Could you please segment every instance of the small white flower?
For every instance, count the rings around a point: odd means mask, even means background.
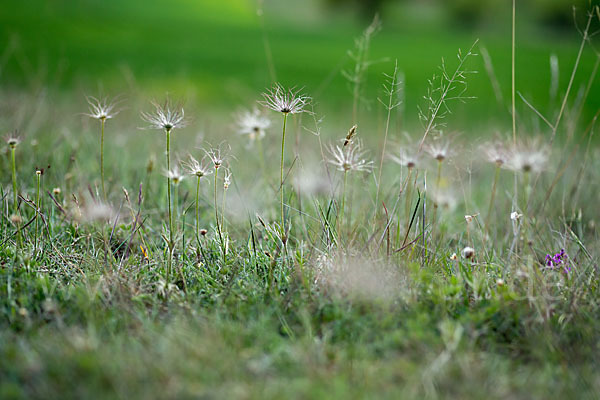
[[[471,247],[468,246],[464,248],[463,249],[461,253],[462,257],[466,259],[470,259],[474,256],[475,250]]]
[[[516,211],[512,211],[510,215],[511,220],[515,221],[522,217],[522,214],[520,214]]]
[[[450,256],[450,260],[455,261],[458,259],[458,258],[456,253],[454,253]]]
[[[472,215],[465,215],[464,217],[467,223],[471,223],[475,217],[476,217],[480,214],[476,214]]]

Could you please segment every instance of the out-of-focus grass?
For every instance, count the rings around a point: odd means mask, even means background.
[[[103,90],[108,93],[139,90],[151,95],[163,95],[166,90],[178,96],[197,98],[202,105],[211,108],[230,108],[253,101],[270,82],[263,44],[263,35],[253,2],[241,0],[222,2],[178,0],[168,2],[120,1],[50,2],[33,0],[6,4],[0,11],[0,42],[6,43],[2,58],[1,84],[8,87],[45,86],[60,88],[77,88],[87,93]],[[384,72],[390,73],[396,58],[406,81],[406,112],[408,121],[416,122],[416,108],[425,92],[427,80],[436,72],[443,56],[452,68],[457,50],[467,48],[477,39],[489,50],[506,101],[510,91],[510,26],[505,24],[490,28],[461,27],[429,14],[422,15],[408,8],[383,16],[383,31],[373,40],[370,59],[382,61],[373,65],[367,78],[365,97],[378,110],[375,99],[380,95]],[[265,4],[265,23],[278,79],[286,84],[302,86],[322,104],[326,113],[343,111],[349,102],[348,84],[339,72],[351,65],[346,52],[364,27],[356,20],[335,16],[315,7],[291,2],[269,4]],[[519,21],[517,57],[517,87],[544,113],[556,112],[556,103],[549,104],[550,71],[549,60],[551,53],[558,56],[560,67],[560,92],[564,92],[576,56],[579,39],[576,32],[544,32],[531,26],[524,15]],[[466,107],[457,107],[455,117],[486,125],[510,120],[505,107],[497,104],[481,58],[477,58],[470,67],[480,72],[469,80],[469,94],[480,99]],[[596,56],[588,49],[584,54],[575,82],[575,90],[586,84]],[[595,83],[585,106],[584,115],[590,117],[600,105],[599,83]],[[497,18],[509,21],[508,6],[505,14]],[[303,9],[313,9],[313,17]],[[520,100],[519,109],[526,109]]]

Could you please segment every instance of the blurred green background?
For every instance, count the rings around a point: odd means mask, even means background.
[[[468,66],[480,72],[470,78],[468,94],[479,98],[466,105],[457,105],[453,118],[471,121],[467,129],[477,130],[482,126],[496,126],[509,123],[511,2],[507,0],[405,0],[295,0],[169,0],[41,0],[13,1],[1,0],[0,5],[0,88],[5,91],[36,91],[49,89],[64,96],[80,98],[85,94],[138,94],[162,98],[166,92],[197,105],[207,112],[229,111],[254,102],[271,83],[264,43],[269,42],[277,79],[284,84],[302,87],[315,98],[320,114],[349,115],[350,91],[341,71],[352,66],[348,52],[375,12],[380,12],[383,30],[373,39],[369,58],[376,61],[367,74],[362,113],[376,117],[384,112],[376,101],[384,81],[383,73],[391,73],[396,58],[405,82],[405,116],[409,123],[417,123],[417,107],[426,91],[428,78],[437,71],[443,56],[453,69],[457,50],[467,48],[476,40],[489,51],[504,99],[498,102],[480,56],[474,58]],[[590,0],[518,0],[517,88],[549,117],[556,112],[560,97],[565,90],[581,39],[573,20],[573,5],[578,8],[576,19],[582,25]],[[584,53],[575,81],[573,96],[586,85],[597,56],[589,46]],[[600,107],[600,82],[594,82],[583,116],[590,118]],[[557,56],[560,74],[558,96],[551,94],[550,59],[553,54]],[[535,129],[536,123],[519,99],[518,107]]]

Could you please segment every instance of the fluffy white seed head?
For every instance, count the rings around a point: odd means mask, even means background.
[[[205,158],[199,161],[194,158],[191,154],[187,162],[182,162],[183,169],[187,174],[201,178],[208,175],[212,174],[213,171],[205,160]]]
[[[373,162],[365,160],[366,151],[362,150],[362,146],[360,142],[356,142],[356,144],[351,146],[341,147],[338,145],[329,147],[329,151],[332,157],[327,161],[336,167],[340,171],[344,172],[353,171],[359,171],[368,172],[373,169]]]
[[[280,112],[284,114],[292,114],[305,112],[304,108],[310,100],[310,97],[300,94],[300,90],[286,89],[281,84],[275,84],[271,89],[263,94],[264,100],[259,103],[265,107],[274,111]]]
[[[489,142],[484,144],[480,147],[481,153],[485,158],[485,160],[496,165],[496,166],[501,167],[507,163],[509,159],[509,152],[504,145],[500,142]]]
[[[417,150],[411,150],[410,148],[402,147],[397,150],[397,151],[393,153],[388,155],[389,159],[401,166],[406,168],[411,169],[417,166],[419,158]]]
[[[236,116],[236,123],[239,134],[248,136],[251,142],[255,140],[261,139],[265,136],[266,130],[271,126],[271,121],[256,108],[251,111],[243,111]]]
[[[550,153],[548,146],[542,143],[537,139],[534,140],[522,142],[512,146],[510,150],[508,161],[506,167],[514,171],[527,173],[532,172],[540,172],[545,169]]]
[[[87,96],[86,99],[89,105],[89,113],[83,114],[89,117],[103,121],[112,118],[121,111],[116,108],[118,104],[118,100],[109,101],[108,97],[100,98],[96,98],[91,96]]]
[[[172,184],[178,185],[182,182],[185,177],[185,176],[176,164],[174,167],[169,170],[165,171],[164,174],[167,177],[174,183]]]
[[[225,160],[227,153],[231,148],[227,145],[222,142],[219,146],[210,148],[210,149],[204,151],[207,157],[209,158],[213,165],[215,170],[219,169],[223,164]]]
[[[151,102],[155,109],[154,112],[149,113],[143,112],[141,114],[141,118],[149,124],[148,129],[159,129],[167,131],[171,131],[172,129],[185,127],[187,124],[183,108],[178,107],[174,108],[167,99],[162,105],[155,102]]]
[[[15,133],[12,133],[5,136],[4,139],[10,149],[13,150],[21,143],[21,140],[20,136]]]
[[[449,141],[440,140],[429,144],[425,147],[425,151],[433,158],[438,161],[441,162],[448,158],[451,154],[450,145]]]

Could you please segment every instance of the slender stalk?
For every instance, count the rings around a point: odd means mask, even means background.
[[[524,190],[523,208],[523,213],[526,217],[527,215],[527,211],[529,198],[531,190],[530,183],[530,179],[529,172],[525,171],[523,174]]]
[[[198,243],[199,246],[201,246],[199,232],[199,201],[200,179],[201,179],[198,175],[197,180],[196,194],[195,203],[195,221],[196,239]]]
[[[389,81],[389,95],[388,104],[384,106],[388,109],[386,120],[384,140],[380,159],[379,172],[377,182],[376,200],[374,204],[378,204],[379,194],[380,190],[382,173],[383,167],[383,162],[385,155],[386,148],[390,122],[391,116],[391,112],[395,106],[393,103],[394,98],[395,88],[397,85],[397,60],[392,78],[390,83]],[[375,207],[375,218],[377,215],[377,211],[378,207]]]
[[[18,193],[16,171],[16,146],[11,146],[11,168],[13,191],[13,213],[15,217],[18,217]],[[17,235],[16,233],[16,249],[15,256],[17,255],[21,242],[20,224],[18,220],[16,222]]]
[[[348,171],[344,171],[343,186],[342,193],[342,197],[341,204],[339,212],[339,217],[337,222],[338,228],[337,226],[338,238],[338,244],[341,244],[341,238],[342,234],[343,224],[345,205],[346,191],[347,181],[347,177]]]
[[[168,207],[169,229],[169,244],[168,242],[169,252],[167,262],[167,277],[166,275],[167,285],[170,278],[172,263],[172,258],[174,246],[173,217],[172,219],[171,189],[171,178],[167,175],[167,193]],[[166,129],[166,151],[167,171],[170,171],[170,129]]]
[[[438,159],[438,165],[436,183],[436,190],[439,195],[440,189],[441,178],[442,168],[442,161]],[[433,236],[435,228],[436,222],[437,213],[438,205],[434,198],[433,207],[432,227],[431,231]]]
[[[218,208],[217,183],[218,185],[218,168],[215,168],[214,189],[214,197],[215,219],[217,232],[221,243],[223,258],[225,258],[225,252],[224,243],[222,235],[219,221]]]
[[[516,0],[513,0],[512,9],[512,33],[511,56],[511,89],[512,111],[512,122],[513,144],[516,145],[516,117],[515,94],[516,90],[515,81],[515,58],[516,36]]]
[[[491,216],[495,200],[495,196],[496,192],[497,184],[500,172],[500,165],[496,164],[494,179],[493,181],[491,193],[489,206],[485,224],[485,231],[488,232]]]
[[[408,168],[408,175],[405,182],[405,215],[407,219],[409,218],[410,208],[411,184],[412,168]],[[396,244],[398,247],[400,244],[400,238],[401,218],[401,214],[400,207],[398,207],[398,216],[396,238],[397,243]],[[403,194],[401,191],[399,195]]]
[[[281,216],[281,220],[282,238],[285,234],[285,225],[284,204],[284,189],[283,185],[284,163],[284,155],[285,137],[286,131],[287,113],[284,113],[282,136],[281,154],[280,173],[280,196]]]
[[[224,213],[225,215],[224,209],[225,211],[226,198],[226,194],[227,190],[224,189],[223,191],[222,202],[221,221],[221,227],[223,231],[223,233],[227,238],[227,233],[225,228]]]
[[[101,180],[101,184],[103,196],[103,198],[105,202],[107,201],[107,197],[105,189],[105,185],[104,164],[104,130],[105,120],[103,117],[101,120],[101,141],[100,158]]]
[[[530,223],[528,209],[529,198],[531,191],[530,173],[527,171],[523,171],[523,186],[524,188],[522,212],[523,214],[523,223],[522,221],[523,236],[525,239],[526,244],[528,240],[529,229]]]
[[[37,188],[36,195],[36,206],[35,225],[34,248],[34,254],[38,253],[37,252],[37,247],[39,227],[39,215],[41,211],[40,195],[41,177],[41,171],[36,171]]]
[[[552,144],[556,134],[557,129],[561,121],[574,80],[581,58],[585,45],[589,38],[588,34],[592,18],[594,14],[590,11],[588,18],[587,24],[585,29],[583,32],[583,36],[576,59],[566,91],[561,106],[558,116],[553,128],[550,144]]]

